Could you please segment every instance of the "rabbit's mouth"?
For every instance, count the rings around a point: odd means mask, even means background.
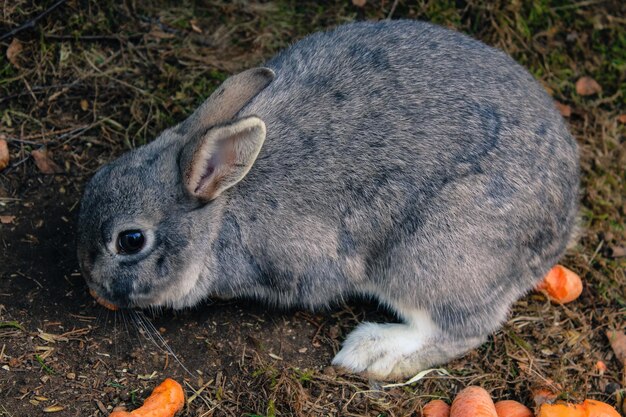
[[[203,299],[206,295],[198,283],[203,267],[203,263],[197,263],[187,268],[177,276],[173,276],[160,282],[150,282],[140,285],[136,277],[132,276],[120,276],[115,280],[109,280],[102,284],[98,284],[93,281],[89,272],[85,276],[91,296],[101,305],[111,310],[134,308],[142,309],[153,307],[165,307],[177,309],[193,306]]]
[[[95,299],[97,303],[112,311],[116,311],[120,308],[116,305],[99,296],[95,290],[91,289],[90,288],[89,292],[91,296]]]
[[[90,288],[89,291],[90,295],[94,298],[97,303],[106,308],[112,311],[116,311],[122,309],[126,309],[139,308],[139,309],[162,305],[162,304],[158,302],[156,298],[152,297],[140,296],[135,299],[135,297],[126,296],[122,297],[108,297],[102,296],[100,292]],[[101,292],[107,292],[106,290]],[[126,301],[122,301],[123,298]]]
[[[115,289],[112,291],[104,287],[91,284],[89,284],[89,293],[95,300],[99,304],[112,311],[133,307],[132,303],[127,293]]]

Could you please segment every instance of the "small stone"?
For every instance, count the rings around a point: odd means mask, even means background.
[[[334,377],[336,376],[336,372],[333,366],[328,366],[323,369],[323,374],[329,377]]]
[[[1,171],[9,165],[10,158],[8,146],[7,142],[2,138],[0,138],[0,171]]]
[[[570,117],[572,113],[572,110],[570,106],[566,104],[562,103],[558,101],[555,101],[555,105],[558,110],[563,117]]]
[[[611,256],[614,258],[626,257],[626,246],[611,246]]]
[[[604,390],[606,394],[611,395],[620,389],[620,384],[619,384],[615,382],[608,382]]]
[[[602,88],[598,82],[592,78],[588,76],[583,76],[577,81],[575,86],[577,94],[584,96],[588,96],[600,93],[602,90]]]

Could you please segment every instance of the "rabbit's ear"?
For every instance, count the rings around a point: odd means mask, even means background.
[[[266,128],[264,122],[256,116],[239,119],[229,124],[214,127],[205,134],[187,144],[182,150],[181,161],[182,178],[184,186],[189,194],[203,201],[210,201],[238,182],[248,173],[259,153],[266,136]]]
[[[212,94],[181,126],[185,133],[192,133],[205,130],[212,126],[228,122],[235,117],[237,113],[259,93],[273,81],[275,74],[271,69],[263,67],[258,67],[247,70],[232,76],[225,80]]]

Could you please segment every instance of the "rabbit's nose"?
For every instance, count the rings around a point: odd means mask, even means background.
[[[133,277],[125,274],[114,279],[108,290],[104,292],[104,299],[109,303],[121,308],[130,307],[130,297],[133,290]]]

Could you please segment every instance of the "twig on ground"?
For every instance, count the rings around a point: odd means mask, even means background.
[[[142,33],[125,36],[95,35],[74,36],[70,35],[64,35],[44,34],[43,37],[48,40],[69,41],[73,41],[96,42],[100,41],[109,42],[118,42],[123,44],[129,41],[133,41],[141,39],[145,35]]]
[[[107,73],[98,68],[86,55],[85,57],[86,62],[101,76],[105,77],[110,80],[117,83],[134,90],[143,95],[150,97],[155,98],[154,94],[148,92],[125,81],[116,78],[111,76]]]
[[[394,13],[397,7],[399,0],[395,0],[393,3],[389,13],[386,19],[389,20],[391,20]]]
[[[59,0],[43,12],[39,14],[39,15],[18,27],[5,34],[0,37],[0,41],[11,37],[24,30],[29,29],[33,29],[38,21],[54,11],[57,8],[67,1],[65,0]]]
[[[48,132],[42,132],[35,134],[24,136],[20,139],[7,137],[7,141],[14,142],[40,145],[40,143],[30,141],[30,139],[41,139],[49,136],[60,135],[80,129],[87,127],[89,125],[84,125],[86,126],[72,127],[63,129],[47,131]]]

